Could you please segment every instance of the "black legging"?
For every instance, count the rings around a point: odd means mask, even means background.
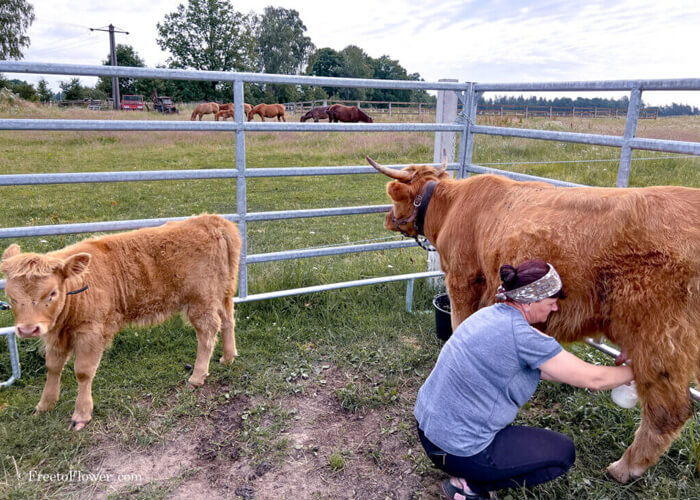
[[[563,434],[544,429],[521,426],[508,426],[497,433],[492,442],[486,449],[470,457],[462,457],[449,454],[442,450],[427,439],[422,430],[418,428],[419,437],[429,457],[435,466],[452,476],[465,479],[471,488],[481,495],[501,489],[535,485],[552,480],[568,471],[575,461],[575,448],[572,440]]]

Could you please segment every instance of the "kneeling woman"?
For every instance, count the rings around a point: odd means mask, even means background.
[[[419,391],[414,414],[417,420],[419,437],[432,463],[452,477],[442,483],[444,494],[451,499],[468,499],[488,496],[488,492],[500,489],[534,485],[551,480],[565,473],[575,462],[575,449],[571,438],[547,429],[511,425],[520,407],[532,397],[541,379],[597,390],[612,388],[633,381],[632,369],[624,366],[616,367],[589,364],[563,349],[557,341],[533,328],[530,324],[545,323],[550,313],[558,311],[557,300],[563,295],[561,281],[554,267],[541,260],[531,260],[515,268],[507,264],[500,268],[501,286],[496,298],[503,301],[481,309],[462,322],[443,347],[433,370]]]

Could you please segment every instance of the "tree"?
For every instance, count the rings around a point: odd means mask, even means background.
[[[48,102],[53,98],[53,93],[50,89],[46,80],[43,78],[37,83],[37,93],[41,102]]]
[[[343,54],[331,48],[326,47],[317,50],[310,58],[307,70],[307,74],[314,76],[322,76],[337,77],[342,75],[344,64],[344,58]]]
[[[344,59],[343,54],[331,48],[326,47],[319,49],[309,58],[309,62],[307,68],[307,74],[314,76],[339,77],[343,75]],[[336,87],[322,87],[323,91],[329,96],[337,95],[340,89]]]
[[[417,73],[412,75],[410,79],[406,70],[401,66],[397,60],[393,60],[388,55],[384,55],[379,58],[373,59],[371,63],[374,71],[374,78],[396,80],[401,80],[420,79]],[[373,89],[369,95],[371,100],[380,101],[407,102],[411,102],[412,92],[410,89]]]
[[[188,0],[187,6],[180,4],[175,12],[166,15],[162,22],[157,23],[158,36],[156,40],[160,48],[170,53],[167,62],[171,68],[219,71],[255,71],[258,67],[256,63],[256,42],[254,34],[255,17],[242,14],[234,10],[229,2],[224,0]],[[218,97],[217,82],[207,82],[208,98],[212,99]]]
[[[78,100],[83,99],[84,95],[84,88],[81,84],[79,78],[74,78],[69,81],[60,81],[59,86],[62,92],[62,100]]]
[[[306,27],[299,17],[298,11],[284,8],[266,7],[256,26],[257,46],[263,71],[267,73],[288,74],[299,74],[314,48],[310,38],[305,35]],[[267,85],[265,91],[267,100],[278,102],[287,102],[295,99],[299,94],[294,85]]]
[[[2,0],[0,3],[0,60],[13,59],[19,59],[23,58],[22,48],[30,45],[30,38],[25,34],[35,18],[33,6],[25,0]]]
[[[372,77],[374,72],[371,63],[371,59],[361,48],[351,45],[346,47],[341,51],[342,59],[342,64],[341,73],[343,77],[367,79]],[[366,100],[368,89],[360,88],[341,88],[338,93],[341,99],[356,100]]]
[[[117,62],[119,66],[138,67],[145,67],[145,63],[131,46],[128,45],[118,44],[116,48]],[[136,79],[125,77],[119,77],[119,90],[121,96],[135,94],[139,93],[136,87]],[[96,89],[102,92],[106,95],[112,96],[112,77],[103,76],[98,79]],[[103,62],[103,65],[107,66],[111,65],[111,58],[109,54]]]
[[[16,95],[25,100],[34,101],[38,101],[39,97],[34,86],[25,81],[15,80],[11,80],[9,87]]]
[[[299,17],[297,10],[271,7],[266,7],[257,25],[256,31],[258,46],[258,51],[263,70],[267,73],[292,74],[299,74],[314,48],[310,38],[305,36],[306,27]]]

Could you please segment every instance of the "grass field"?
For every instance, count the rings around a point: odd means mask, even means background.
[[[20,341],[22,378],[8,389],[0,390],[0,498],[305,498],[438,499],[441,474],[432,469],[415,437],[412,410],[416,392],[431,369],[441,345],[435,336],[431,299],[436,292],[419,281],[412,314],[405,311],[405,283],[357,288],[237,305],[236,327],[239,356],[230,368],[213,363],[205,387],[193,392],[186,383],[196,350],[194,330],[177,316],[158,327],[124,330],[104,356],[93,385],[95,408],[91,424],[79,434],[67,431],[77,390],[71,363],[64,370],[61,399],[53,411],[32,417],[46,376],[40,341]],[[604,470],[632,441],[640,410],[624,410],[612,404],[608,393],[596,393],[544,382],[516,422],[547,427],[568,434],[576,441],[578,460],[567,478],[527,491],[501,492],[500,499],[700,498],[700,485],[695,468],[700,431],[691,420],[668,452],[643,478],[623,486],[605,478]],[[235,167],[235,140],[231,133],[5,132],[0,132],[0,174],[19,173],[218,168]],[[235,180],[0,187],[0,227],[236,212]],[[248,167],[360,165],[367,154],[383,164],[432,162],[433,133],[322,133],[252,133],[245,136]],[[618,149],[479,136],[475,141],[474,163],[593,185],[615,185]],[[426,269],[424,252],[418,248],[253,265],[249,270],[249,294]],[[357,175],[248,180],[248,211],[260,211],[388,203],[383,175]],[[393,237],[382,226],[382,214],[249,224],[249,254]],[[630,185],[675,184],[700,187],[700,159],[660,153],[635,152]],[[640,121],[637,136],[700,142],[700,119],[695,117]],[[613,119],[556,121],[490,120],[491,124],[621,135],[625,122]],[[0,107],[0,118],[161,119],[153,113],[123,114],[56,109]],[[85,234],[19,240],[24,250],[49,251],[83,238]],[[581,345],[571,349],[585,359],[609,364],[612,360]],[[11,376],[7,346],[0,340],[0,380]],[[70,472],[111,474],[108,480],[65,479]],[[0,327],[13,325],[11,312],[0,312]],[[37,473],[64,475],[50,480],[37,480]],[[182,114],[168,119],[189,119],[189,111]]]

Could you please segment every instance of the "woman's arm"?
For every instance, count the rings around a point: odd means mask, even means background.
[[[542,364],[539,368],[541,372],[541,378],[548,381],[561,382],[574,386],[596,390],[610,389],[634,380],[632,369],[627,366],[607,366],[595,365],[585,362],[566,350],[562,350],[561,352]]]

